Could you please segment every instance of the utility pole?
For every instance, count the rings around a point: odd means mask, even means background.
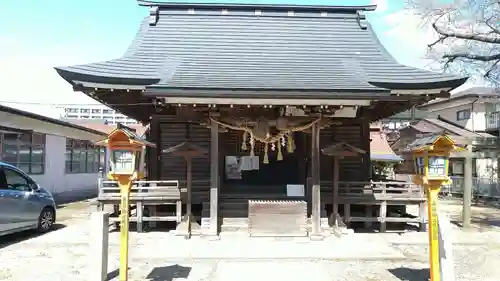
[[[472,203],[473,181],[473,170],[472,172],[473,163],[472,165],[473,157],[472,143],[473,142],[469,141],[467,147],[465,155],[464,180],[463,200],[462,219],[462,226],[465,228],[471,228],[471,209]]]

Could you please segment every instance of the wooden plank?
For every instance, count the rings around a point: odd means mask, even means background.
[[[337,216],[338,218],[339,210],[338,211],[339,204],[339,177],[340,165],[340,161],[339,157],[334,157],[334,163],[333,168],[334,166],[333,185],[332,197],[333,209],[333,217],[335,220],[334,225],[338,227],[338,223],[336,220]]]
[[[339,201],[343,202],[344,208],[344,221],[347,227],[351,226],[350,225],[350,216],[351,218],[350,209],[350,205],[347,200],[346,200],[341,197],[340,196]],[[348,193],[350,190],[350,186],[348,185],[346,187]]]
[[[137,219],[137,231],[139,232],[143,232],[143,203],[141,202],[137,202],[136,210],[137,214],[136,213]]]
[[[162,201],[166,201],[165,204],[171,203],[181,198],[179,197],[181,196],[167,196],[163,195],[157,196],[142,196],[136,195],[138,196],[131,196],[130,199],[131,202],[143,201],[145,202]],[[102,196],[98,198],[99,203],[100,202],[114,202],[117,200],[119,200],[119,196],[113,195],[115,196]]]
[[[419,231],[423,232],[426,231],[427,221],[426,222],[427,205],[426,201],[419,203],[419,220],[420,218],[419,225]]]
[[[420,222],[420,218],[415,218],[395,217],[388,217],[384,219],[380,217],[350,217],[350,221],[353,222],[381,222],[385,221],[386,223],[388,222],[413,223],[418,223]]]
[[[176,219],[177,223],[180,223],[182,220],[182,203],[179,199],[176,203]]]
[[[176,221],[178,217],[174,216],[156,216],[154,217],[145,217],[143,218],[143,222],[150,222],[169,221]],[[137,222],[138,220],[139,219],[135,216],[131,217],[129,219],[130,222]],[[121,219],[118,217],[113,217],[109,219],[112,222],[117,222]]]
[[[373,216],[373,205],[369,204],[370,205],[366,205],[366,215],[365,213],[366,218],[372,218]],[[371,228],[372,226],[371,221],[369,221],[367,220],[365,224],[365,228]]]
[[[379,216],[380,220],[380,232],[386,232],[387,211],[387,203],[385,200],[380,206]]]
[[[140,200],[130,200],[131,204],[135,204],[140,201],[143,202],[143,206],[148,206],[169,205],[176,205],[175,201],[171,200],[165,200],[165,199],[161,197],[159,198],[147,198],[149,199],[140,198]],[[104,205],[119,205],[121,199],[117,198],[113,197],[114,198],[108,198],[98,199],[98,202]]]

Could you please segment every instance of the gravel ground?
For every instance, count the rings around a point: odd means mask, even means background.
[[[369,261],[365,260],[297,259],[209,259],[168,258],[173,249],[180,244],[179,238],[161,238],[169,235],[151,232],[131,235],[130,281],[139,280],[204,280],[208,281],[261,280],[292,280],[339,281],[343,280],[356,281],[428,281],[428,254],[424,233],[418,233],[405,235],[389,234],[354,234],[364,240],[372,240],[374,244],[389,243],[390,247],[403,255],[403,259]],[[88,201],[66,206],[60,209],[60,222],[69,226],[39,237],[23,233],[16,239],[2,237],[0,241],[0,280],[11,281],[37,280],[42,281],[73,280],[88,280],[87,268],[89,259],[86,219],[89,211]],[[484,221],[499,219],[498,210],[480,210],[478,215],[487,216],[476,223],[477,227],[467,232],[459,229],[453,230],[460,235],[459,241],[454,247],[455,269],[458,281],[500,281],[500,268],[497,263],[500,258],[500,232],[496,226],[484,226]],[[119,265],[118,254],[117,233],[112,233],[110,239],[109,280],[118,280],[117,269]],[[454,214],[456,207],[452,203],[449,208],[450,217]],[[154,258],[146,258],[144,253],[155,252]],[[219,241],[221,246],[226,245],[223,240]],[[346,240],[355,247],[353,240]]]

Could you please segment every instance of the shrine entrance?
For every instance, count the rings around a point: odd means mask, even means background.
[[[306,179],[307,156],[305,148],[305,139],[308,135],[298,132],[294,134],[295,144],[295,150],[291,153],[285,150],[282,151],[282,156],[278,157],[279,152],[275,149],[274,151],[270,149],[267,154],[268,159],[267,163],[262,163],[266,153],[259,146],[253,157],[247,155],[235,156],[226,154],[224,158],[224,175],[222,193],[229,193],[233,194],[237,193],[270,194],[279,194],[286,195],[286,184],[296,184],[305,185]],[[228,145],[229,150],[235,151],[236,144],[231,142],[232,135],[239,132],[229,132]]]

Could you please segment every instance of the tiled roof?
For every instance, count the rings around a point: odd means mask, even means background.
[[[106,134],[110,134],[115,128],[116,130],[116,125],[111,125],[98,123],[90,122],[85,122],[85,120],[68,120],[68,122],[70,122],[74,124],[97,131],[102,132]],[[140,136],[144,135],[147,129],[147,127],[139,124],[130,124],[126,126],[129,127],[135,130],[137,135]]]
[[[344,91],[354,95],[359,91],[370,92],[383,91],[387,88],[408,89],[454,88],[465,82],[465,78],[431,72],[399,64],[391,57],[378,40],[371,27],[366,21],[362,10],[369,10],[374,7],[329,7],[260,5],[212,4],[165,4],[144,2],[145,6],[152,6],[151,16],[142,21],[138,34],[125,55],[120,58],[99,63],[56,68],[60,75],[72,83],[92,87],[96,85],[103,87],[107,84],[153,85],[151,89],[158,88],[162,91],[184,89],[242,89],[281,90]]]
[[[416,123],[410,126],[422,133],[446,133],[458,136],[469,139],[486,138],[495,138],[495,136],[485,133],[480,133],[474,132],[454,123],[443,118],[439,116],[436,118],[427,118],[420,120]]]
[[[386,137],[384,133],[379,131],[372,131],[370,134],[371,143],[370,141],[370,157],[372,161],[391,162],[398,162],[404,160],[400,156],[396,155],[392,149],[387,141]]]
[[[467,98],[498,98],[500,94],[500,88],[484,87],[472,87],[467,89],[457,92],[451,94],[450,98],[442,98],[431,101],[425,104],[419,106],[419,108],[425,108],[426,106],[433,105],[440,103],[443,103],[451,101],[456,100]]]
[[[422,133],[436,133],[444,131],[442,130],[444,129],[440,127],[433,124],[428,121],[424,120],[420,120],[414,124],[411,124],[410,127]]]

